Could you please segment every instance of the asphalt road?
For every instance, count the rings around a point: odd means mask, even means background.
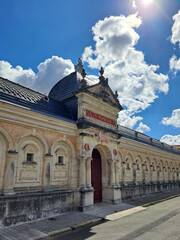
[[[103,222],[97,225],[93,226],[93,224],[84,227],[73,231],[58,235],[55,236],[51,239],[56,240],[102,240],[130,240],[134,239],[139,240],[180,240],[180,196],[157,204],[150,206],[146,208],[142,211],[132,214],[128,216],[119,218],[113,221]]]

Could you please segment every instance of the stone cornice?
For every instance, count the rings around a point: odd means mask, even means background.
[[[79,129],[89,129],[87,128],[91,127],[95,128],[99,130],[103,130],[103,131],[108,133],[108,132],[112,133],[116,135],[120,138],[121,136],[122,135],[115,130],[117,129],[113,129],[103,126],[101,126],[95,123],[89,121],[84,118],[80,118],[82,119],[78,119],[77,125]]]
[[[77,128],[76,124],[63,120],[40,113],[31,110],[27,108],[22,107],[11,104],[10,103],[0,102],[0,113],[1,111],[0,120],[3,121],[3,120],[7,122],[7,121],[12,123],[22,124],[33,127],[41,128],[45,128],[52,131],[57,131],[63,134],[66,134],[76,136]]]
[[[141,153],[149,154],[159,156],[161,158],[169,158],[178,161],[180,161],[180,155],[176,154],[177,153],[172,153],[165,150],[160,149],[157,147],[151,146],[147,144],[143,143],[133,140],[125,138],[122,136],[120,140],[120,144],[119,147],[126,148],[128,150],[133,150],[138,152]]]

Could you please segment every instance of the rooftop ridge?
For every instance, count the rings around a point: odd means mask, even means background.
[[[1,77],[0,78],[1,79],[2,79],[9,82],[13,84],[21,87],[29,90],[35,93],[37,93],[43,96],[46,96],[46,94],[44,94],[32,89],[22,85],[18,83],[16,83],[8,79]]]
[[[176,148],[172,145],[170,145],[159,140],[155,138],[149,136],[136,130],[120,125],[118,125],[118,129],[121,133],[121,129],[122,131],[124,130],[119,128],[119,127],[129,130],[129,132],[125,132],[124,135],[131,136],[131,138],[134,137],[134,139],[143,141],[143,142],[149,144],[147,143],[151,143],[152,146],[157,146],[155,147],[161,148],[165,150],[171,150],[172,152],[180,154],[180,150]],[[149,138],[150,142],[145,139],[140,139],[142,138],[138,137],[138,134],[142,136],[145,136],[148,140]],[[136,134],[137,132],[137,136],[133,136],[129,133],[130,131],[135,133]],[[157,143],[158,141],[158,145]]]

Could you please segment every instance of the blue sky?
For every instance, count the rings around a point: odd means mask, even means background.
[[[89,78],[96,79],[100,67],[103,66],[105,70],[104,75],[109,78],[109,83],[113,90],[118,90],[119,98],[125,111],[120,112],[118,123],[145,133],[155,138],[160,139],[170,144],[180,144],[180,26],[180,0],[72,0],[5,0],[0,0],[0,76],[47,94],[53,85],[63,77],[73,71],[79,57],[82,57],[86,72]]]

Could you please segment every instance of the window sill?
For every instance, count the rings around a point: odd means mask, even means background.
[[[54,165],[59,166],[65,166],[65,164],[61,163],[57,163]]]
[[[29,162],[25,161],[21,164],[34,165],[36,165],[38,163],[33,161],[31,162]]]

